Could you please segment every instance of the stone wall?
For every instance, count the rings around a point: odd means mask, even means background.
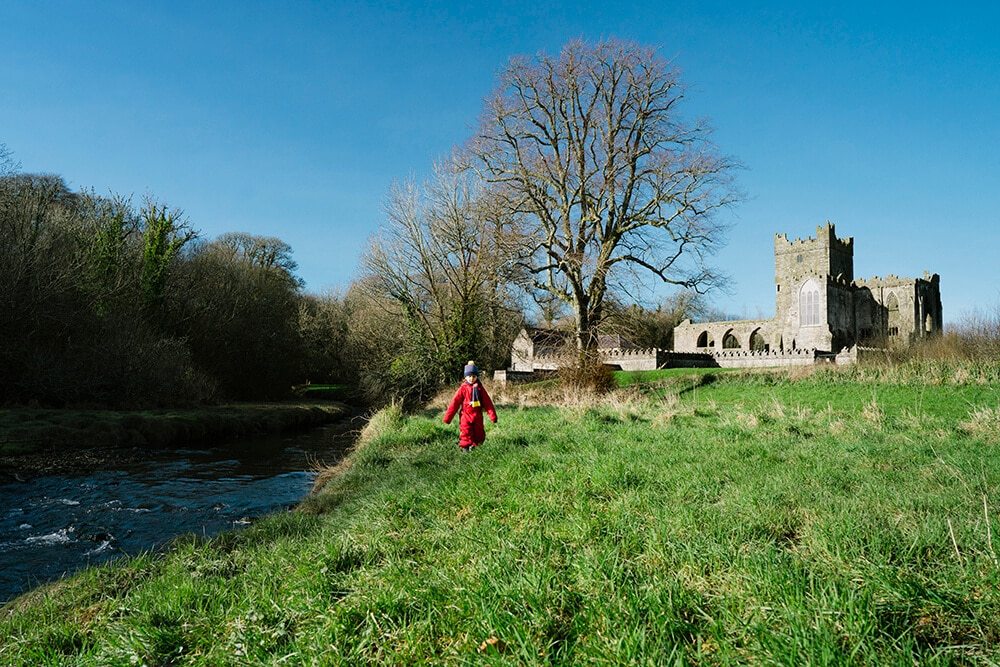
[[[740,320],[704,323],[693,323],[688,319],[674,328],[674,350],[680,352],[700,352],[709,353],[727,349],[752,350],[756,342],[759,348],[772,349],[776,347],[773,330],[773,320]],[[737,343],[736,348],[726,348],[727,341]]]
[[[617,369],[629,371],[654,370],[658,368],[658,350],[651,348],[643,350],[614,349],[598,351],[604,363]]]
[[[494,383],[501,385],[510,384],[515,384],[539,380],[552,375],[552,372],[531,372],[507,370],[496,370],[493,377]]]
[[[523,328],[513,342],[511,352],[511,370],[518,371],[531,372],[533,369],[532,359],[534,354],[533,343],[530,337]]]
[[[798,349],[794,350],[759,352],[736,350],[730,350],[714,353],[712,357],[718,366],[726,368],[759,368],[814,365],[817,361],[817,352],[813,349]]]
[[[655,370],[658,366],[658,356],[662,351],[654,349],[615,349],[598,350],[599,355],[605,364],[619,369],[632,371],[639,370]],[[533,360],[533,369],[553,371],[566,364],[568,360],[564,353],[549,353],[536,356]]]
[[[715,367],[719,366],[712,354],[704,353],[691,353],[659,350],[658,359],[658,368],[692,368]]]

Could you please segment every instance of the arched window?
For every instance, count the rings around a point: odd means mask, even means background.
[[[899,335],[902,322],[902,318],[900,312],[899,302],[895,293],[890,293],[885,301],[885,305],[887,312],[887,333],[891,338]]]
[[[698,336],[696,346],[700,348],[708,347],[708,331],[704,331]]]
[[[734,334],[732,330],[728,330],[725,334],[723,338],[723,349],[735,349],[740,348],[740,343]]]
[[[819,286],[814,280],[810,279],[800,288],[799,305],[800,325],[805,326],[816,325],[820,324],[820,297]]]
[[[761,333],[759,327],[751,333],[749,340],[750,349],[753,351],[758,352],[766,351],[767,346]]]

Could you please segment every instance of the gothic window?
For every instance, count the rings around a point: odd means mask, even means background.
[[[820,297],[819,288],[815,281],[809,280],[803,286],[800,291],[799,306],[800,326],[805,326],[816,325],[820,324]]]
[[[732,330],[726,332],[723,338],[723,349],[733,349],[740,348],[740,342],[733,333]]]
[[[890,294],[886,301],[886,307],[890,312],[899,310],[898,299],[894,293],[890,293]]]
[[[899,335],[899,331],[903,323],[903,319],[901,315],[898,299],[895,293],[890,293],[885,301],[885,305],[887,312],[887,332],[889,336],[895,336]]]
[[[704,331],[698,336],[697,343],[697,347],[701,348],[708,347],[708,331]]]
[[[766,351],[767,346],[761,333],[759,327],[751,333],[749,341],[750,348],[752,351],[759,352]]]

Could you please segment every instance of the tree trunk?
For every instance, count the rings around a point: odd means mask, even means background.
[[[590,318],[589,298],[587,294],[578,290],[575,300],[576,336],[577,349],[582,355],[596,349],[596,338],[594,335],[594,324]]]

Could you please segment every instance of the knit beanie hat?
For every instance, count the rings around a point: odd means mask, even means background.
[[[476,366],[474,361],[470,360],[464,367],[464,377],[467,377],[471,375],[479,376],[479,370]]]

